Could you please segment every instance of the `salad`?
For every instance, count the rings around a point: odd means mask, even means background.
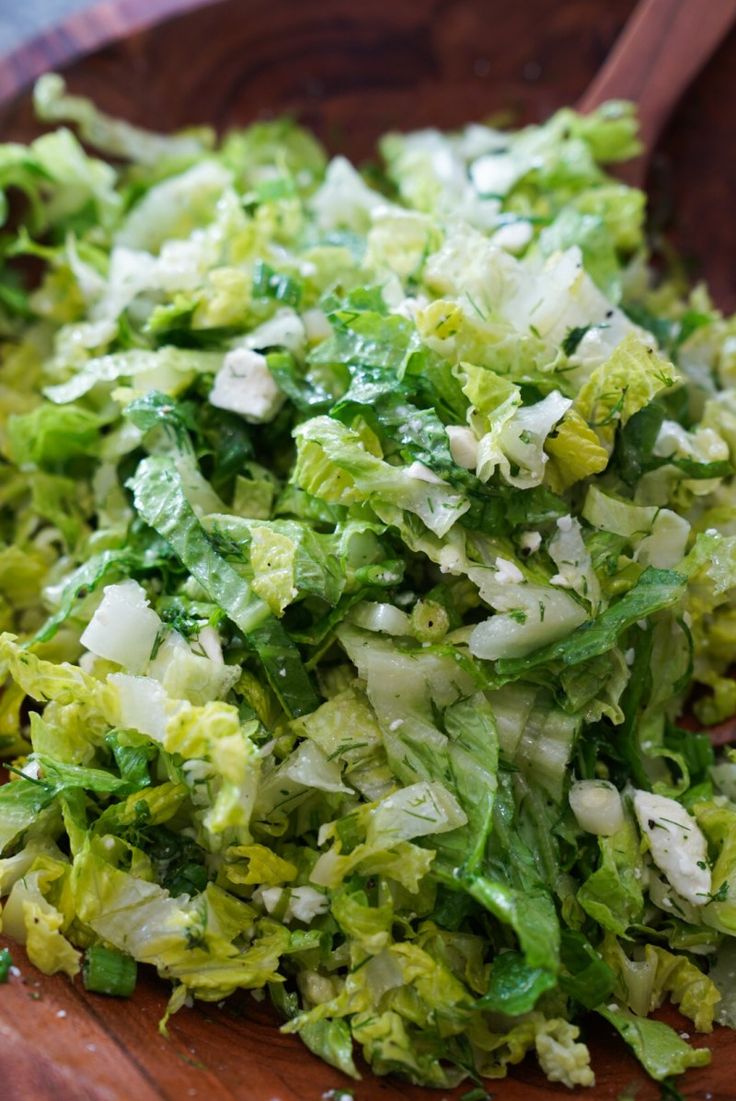
[[[373,1069],[439,1088],[501,1076],[531,1052],[551,1082],[594,1086],[586,1034],[612,1026],[659,1082],[708,1062],[710,1052],[650,1015],[671,1000],[700,1034],[736,1019],[736,756],[715,754],[704,728],[736,713],[736,494],[736,329],[676,267],[655,278],[644,233],[645,197],[604,171],[639,151],[633,108],[612,102],[586,118],[564,109],[542,125],[511,132],[484,125],[384,137],[380,164],[360,173],[289,121],[258,123],[219,140],[206,128],[163,137],[108,117],[48,74],[35,88],[39,118],[59,126],[27,145],[2,144],[0,511],[0,747],[10,770],[0,793],[2,928],[44,972],[82,973],[89,988],[123,996],[134,992],[137,964],[150,964],[172,985],[167,1017],[192,1000],[219,1001],[239,989],[265,991],[291,1034],[352,1078],[359,1053]]]

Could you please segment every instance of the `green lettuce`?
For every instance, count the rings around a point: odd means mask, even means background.
[[[657,1081],[662,1081],[685,1072],[688,1068],[704,1066],[710,1062],[710,1052],[704,1048],[696,1049],[687,1044],[672,1028],[660,1021],[638,1017],[628,1011],[600,1008],[596,1011],[612,1025],[630,1047],[648,1074]]]
[[[696,721],[728,719],[735,710],[736,542],[732,485],[736,444],[734,324],[664,261],[650,272],[642,193],[611,177],[604,166],[640,152],[633,107],[614,102],[584,116],[568,109],[523,130],[485,124],[386,136],[382,162],[360,171],[287,119],[261,122],[220,138],[207,127],[163,135],[113,118],[48,74],[35,88],[39,117],[62,128],[0,148],[0,216],[5,264],[0,276],[0,751],[10,778],[0,786],[0,883],[4,929],[45,973],[77,974],[82,952],[100,947],[154,970],[172,986],[165,1022],[194,998],[216,1002],[243,988],[261,992],[311,1051],[350,1078],[369,1068],[443,1090],[504,1075],[531,1053],[550,1082],[594,1088],[594,1070],[577,1018],[596,1010],[622,1034],[653,1078],[665,1082],[708,1057],[649,1016],[669,999],[702,1031],[734,1020],[735,766]],[[629,816],[652,792],[693,817],[707,847],[696,906],[671,891],[651,823]]]

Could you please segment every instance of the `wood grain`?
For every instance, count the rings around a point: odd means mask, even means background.
[[[142,974],[134,999],[124,1001],[91,994],[63,976],[43,977],[28,963],[21,948],[10,946],[22,973],[0,988],[0,1069],[3,1101],[187,1101],[319,1101],[329,1089],[352,1088],[356,1101],[458,1101],[469,1085],[451,1091],[429,1091],[392,1079],[374,1079],[366,1072],[362,1083],[353,1082],[312,1056],[295,1037],[282,1036],[270,1011],[245,994],[218,1006],[183,1010],[171,1020],[168,1040],[156,1031],[169,994],[152,974]],[[627,1085],[635,1091],[636,1101],[657,1101],[660,1088],[645,1080],[641,1070],[603,1023],[592,1020],[587,1031],[598,1079],[594,1092],[576,1095],[596,1101],[613,1101]],[[717,1051],[713,1066],[688,1076],[688,1101],[734,1101],[731,1066],[736,1056],[736,1034],[723,1030],[708,1038],[698,1037],[695,1042],[700,1047],[709,1039]],[[487,1085],[499,1101],[551,1101],[572,1096],[568,1088],[547,1083],[530,1058],[515,1069],[511,1078]],[[686,1028],[688,1023],[671,1010],[663,1018],[676,1027]]]
[[[706,9],[701,0],[642,0],[604,64],[579,102],[580,109],[587,112],[610,99],[630,99],[638,103],[642,141],[647,148],[654,146],[670,116],[674,106],[726,36],[736,19],[736,0],[708,0]]]
[[[0,135],[22,141],[37,132],[25,90],[40,71],[62,67],[72,88],[133,121],[165,129],[203,121],[225,128],[265,115],[290,112],[319,133],[331,148],[361,159],[373,153],[376,138],[389,127],[448,126],[510,110],[516,122],[542,119],[560,105],[577,101],[604,60],[632,8],[632,0],[405,0],[364,5],[345,0],[277,0],[116,0],[73,18],[0,64]],[[0,987],[0,1098],[4,1101],[181,1101],[190,1097],[204,1101],[318,1101],[326,1090],[350,1083],[310,1054],[295,1038],[281,1036],[269,1011],[245,994],[224,1006],[182,1010],[172,1022],[168,1041],[156,1031],[168,993],[153,975],[143,975],[134,999],[125,1002],[87,994],[77,981],[39,976],[16,947],[12,949],[23,975]],[[655,161],[658,203],[677,211],[676,237],[683,250],[704,262],[720,303],[736,305],[736,223],[731,202],[736,189],[735,100],[736,36],[732,33],[672,119]],[[637,1101],[652,1101],[660,1095],[605,1025],[592,1020],[587,1027],[599,1081],[591,1097],[614,1100],[625,1086],[635,1085]],[[713,1067],[691,1074],[686,1093],[690,1101],[733,1101],[736,1034],[720,1031],[711,1038],[715,1051]],[[542,1101],[571,1096],[567,1088],[550,1086],[530,1061],[515,1069],[513,1079],[488,1089],[506,1101]],[[418,1101],[451,1096],[369,1077],[355,1088],[356,1101]]]

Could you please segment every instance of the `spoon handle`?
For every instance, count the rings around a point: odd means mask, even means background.
[[[647,150],[655,144],[678,100],[723,40],[736,19],[736,0],[641,0],[631,16],[602,68],[580,100],[578,109],[587,113],[608,99],[629,99],[638,104],[641,136]]]

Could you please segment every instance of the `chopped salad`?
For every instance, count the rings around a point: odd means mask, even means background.
[[[39,118],[57,127],[27,145],[1,145],[0,394],[0,748],[11,771],[0,791],[1,927],[44,972],[82,973],[90,989],[121,996],[134,993],[137,964],[151,964],[172,986],[167,1017],[193,998],[217,1002],[240,989],[266,992],[289,1032],[346,1076],[359,1077],[355,1060],[436,1088],[503,1076],[530,1052],[553,1083],[594,1086],[586,1033],[611,1025],[659,1082],[707,1062],[710,1053],[650,1014],[669,999],[701,1034],[736,1019],[736,755],[714,752],[706,727],[736,713],[736,493],[736,326],[672,263],[655,277],[644,231],[645,196],[605,171],[640,150],[632,107],[612,102],[587,117],[562,109],[544,124],[514,131],[486,125],[385,136],[379,164],[361,172],[290,121],[258,123],[219,139],[206,128],[159,136],[107,116],[49,74],[35,88]]]

